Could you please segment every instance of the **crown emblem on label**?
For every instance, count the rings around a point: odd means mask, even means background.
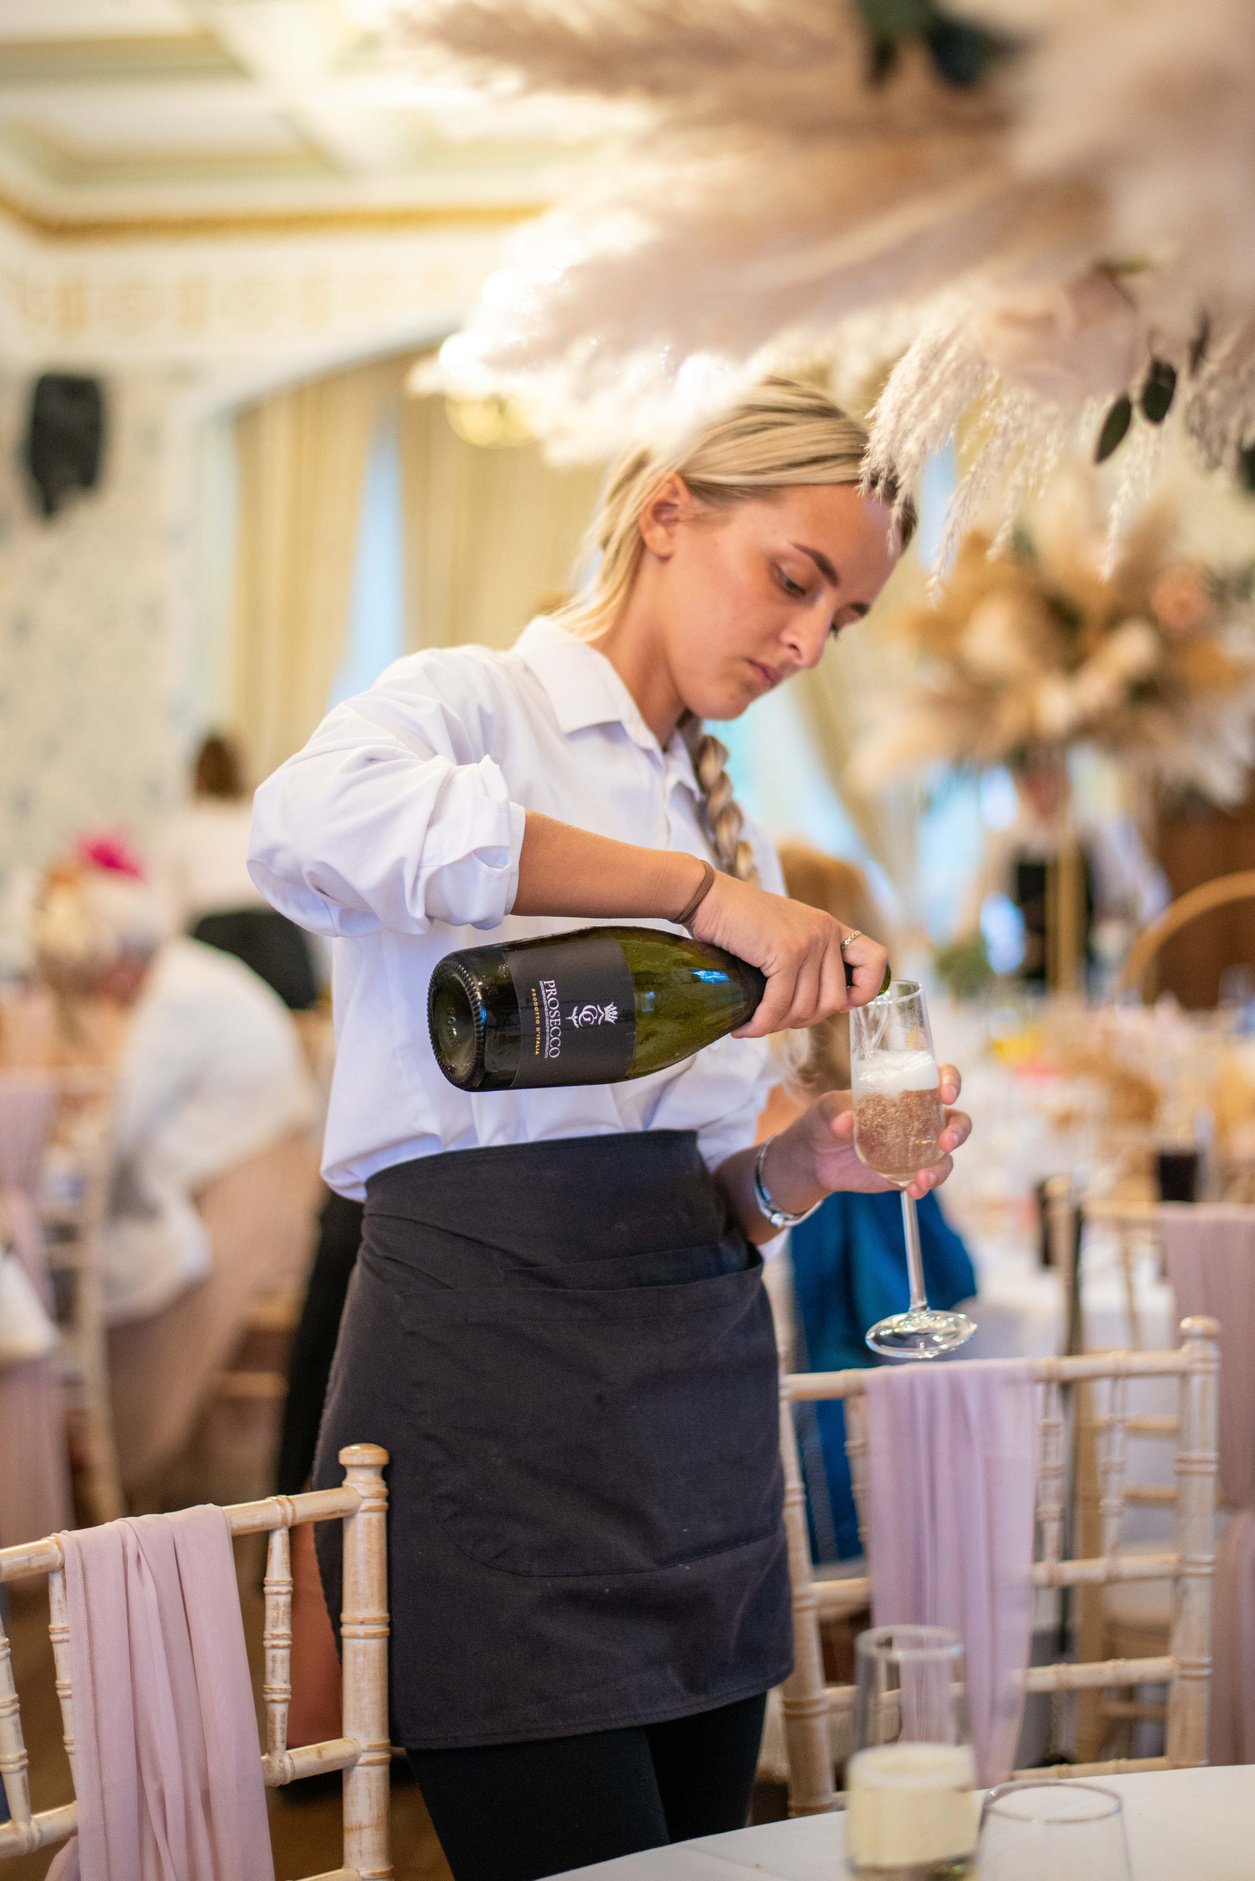
[[[576,1027],[608,1023],[614,1023],[618,1018],[618,1005],[614,1002],[609,1002],[604,1005],[592,1002],[573,1007],[569,1016],[571,1024]]]

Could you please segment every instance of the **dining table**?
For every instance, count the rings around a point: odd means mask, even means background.
[[[1129,1881],[1250,1881],[1255,1872],[1255,1767],[1245,1765],[1159,1771],[1093,1780],[1121,1798],[1129,1855]],[[844,1874],[844,1813],[837,1811],[766,1824],[634,1854],[574,1871],[585,1881],[739,1881],[748,1871],[763,1881],[839,1881]],[[1103,1873],[1090,1868],[1076,1881],[1106,1881]]]

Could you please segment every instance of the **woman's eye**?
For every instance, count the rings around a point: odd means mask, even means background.
[[[776,568],[776,574],[778,583],[786,593],[795,598],[801,598],[805,596],[806,590],[803,586],[792,580],[782,568]]]

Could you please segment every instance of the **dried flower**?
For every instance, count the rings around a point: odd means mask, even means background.
[[[1203,572],[1196,564],[1179,562],[1172,564],[1159,575],[1150,591],[1150,606],[1156,620],[1170,633],[1188,635],[1197,632],[1211,620],[1213,612],[1211,599]]]
[[[1071,283],[1042,287],[975,311],[968,322],[972,340],[983,358],[1005,378],[1035,394],[1046,403],[1072,408],[1092,397],[1109,397],[1127,388],[1138,366],[1140,323],[1133,301],[1104,270],[1094,269]]]

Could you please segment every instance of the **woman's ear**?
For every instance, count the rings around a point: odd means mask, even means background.
[[[640,516],[638,525],[645,547],[662,560],[669,559],[674,552],[679,531],[683,524],[692,517],[696,506],[687,485],[678,473],[671,472],[658,484]]]

